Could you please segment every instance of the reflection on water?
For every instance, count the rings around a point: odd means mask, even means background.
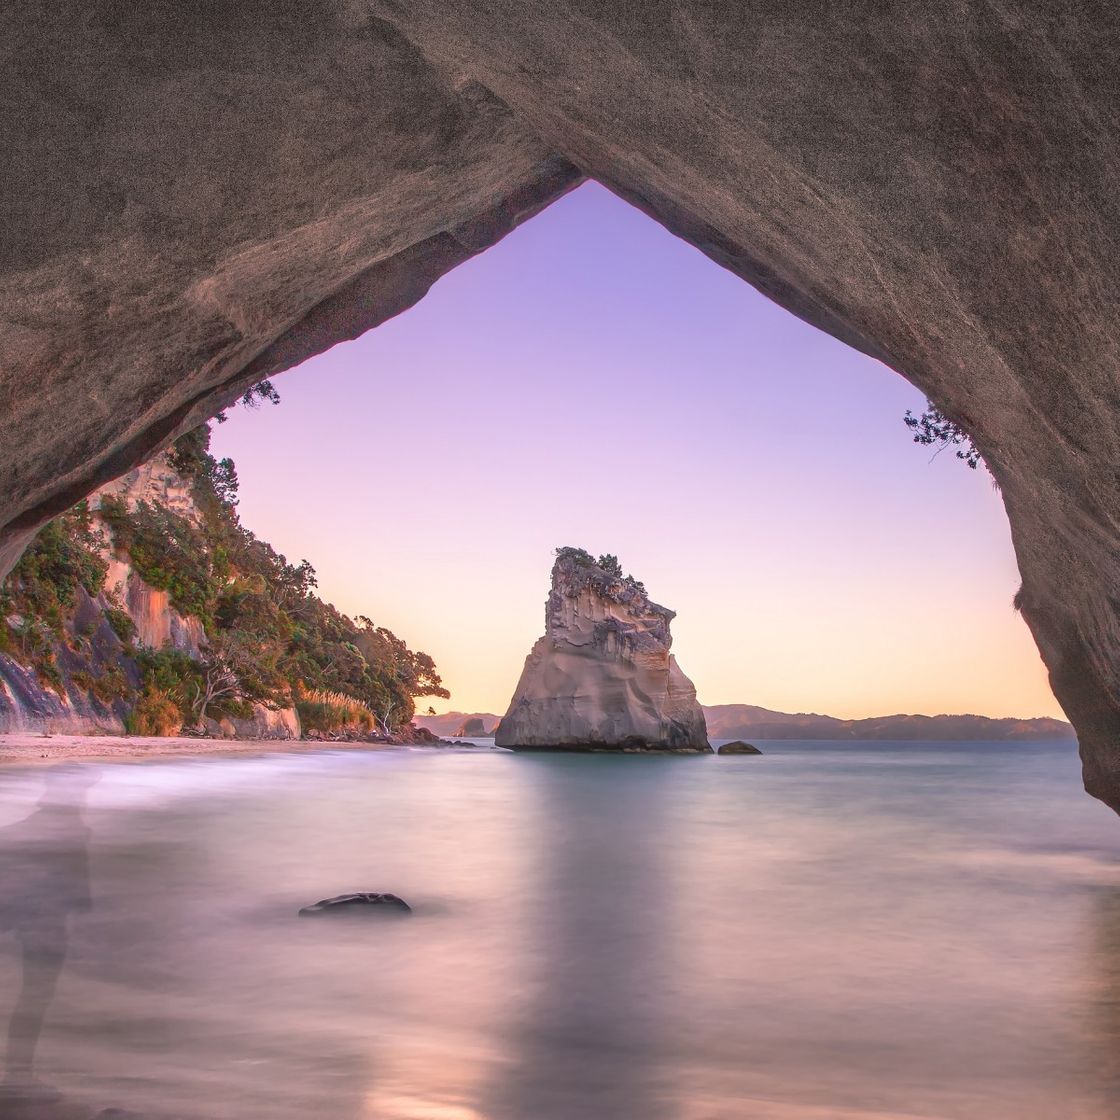
[[[91,907],[88,856],[89,831],[81,814],[87,790],[98,778],[94,767],[56,767],[45,772],[43,794],[34,812],[0,830],[0,872],[3,892],[0,898],[0,930],[12,933],[18,945],[19,983],[7,1034],[4,1080],[0,1085],[0,1102],[48,1101],[58,1099],[58,1092],[35,1076],[35,1056],[42,1029],[67,955],[70,917]]]
[[[770,744],[761,758],[566,757],[390,752],[0,772],[0,1017],[11,1014],[0,1120],[85,1120],[133,1115],[161,1120],[281,1120],[319,1116],[360,1120],[887,1120],[1114,1120],[1120,1106],[1120,823],[1079,790],[1076,754],[1069,746]],[[404,922],[299,921],[300,905],[350,890],[392,890],[414,907]]]
[[[669,878],[672,852],[666,817],[674,767],[687,766],[691,759],[662,759],[654,766],[630,767],[628,758],[604,759],[598,766],[564,765],[544,754],[522,759],[532,791],[532,905],[519,936],[527,946],[525,995],[509,1004],[507,1030],[512,1043],[507,1072],[491,1087],[483,1113],[493,1120],[564,1120],[576,1116],[668,1120],[675,1114],[671,1097],[660,1083],[662,1015],[672,1000],[675,970],[666,936],[677,891]],[[620,832],[635,834],[635,842],[620,841]]]

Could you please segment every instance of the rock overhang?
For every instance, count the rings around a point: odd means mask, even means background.
[[[0,195],[0,564],[10,565],[36,526],[234,399],[248,384],[409,307],[436,278],[581,179],[596,178],[797,315],[899,370],[972,434],[1002,488],[1023,581],[1022,608],[1062,704],[1079,731],[1090,791],[1120,809],[1120,547],[1119,330],[1110,295],[1120,281],[1120,157],[1109,122],[1120,94],[1113,49],[1120,13],[1021,0],[959,12],[934,6],[805,8],[717,1],[699,8],[567,0],[442,4],[429,0],[321,1],[296,11],[267,5],[101,7],[33,0],[3,18],[7,54],[0,113],[9,142]]]

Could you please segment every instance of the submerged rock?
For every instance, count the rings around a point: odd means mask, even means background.
[[[720,755],[760,755],[764,752],[752,744],[740,740],[727,743],[720,746],[716,752]]]
[[[331,914],[400,913],[411,913],[411,907],[399,897],[390,893],[366,892],[358,892],[332,897],[300,909],[299,916],[318,916]]]
[[[580,549],[560,549],[552,571],[552,586],[546,605],[546,633],[531,650],[511,703],[496,732],[496,746],[517,749],[589,751],[653,751],[710,752],[705,722],[693,685],[670,652],[672,611],[651,601],[641,583],[622,574],[614,558],[604,556],[605,567]]]

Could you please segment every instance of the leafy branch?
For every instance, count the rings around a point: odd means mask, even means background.
[[[917,417],[911,410],[907,410],[903,420],[912,433],[913,442],[921,445],[937,447],[934,458],[947,448],[955,448],[955,457],[967,463],[971,469],[977,469],[983,460],[970,435],[957,424],[945,417],[943,413],[927,400],[927,408]]]

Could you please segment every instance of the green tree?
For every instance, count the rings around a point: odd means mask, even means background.
[[[599,557],[597,562],[598,566],[610,574],[620,579],[623,578],[623,570],[617,556],[610,554],[604,554]]]
[[[315,570],[307,560],[293,564],[241,524],[236,509],[237,479],[234,464],[211,455],[209,428],[204,426],[177,439],[168,457],[172,467],[190,482],[198,515],[186,516],[158,503],[140,502],[130,509],[120,498],[102,497],[99,515],[117,550],[127,555],[135,572],[150,585],[168,592],[173,606],[183,615],[201,619],[207,640],[198,659],[176,649],[136,653],[146,708],[137,725],[164,725],[168,701],[178,704],[183,721],[194,724],[209,714],[246,715],[252,703],[285,707],[311,690],[337,694],[374,713],[387,731],[411,721],[417,696],[449,697],[432,658],[363,616],[354,621],[317,597]],[[102,554],[107,541],[85,504],[47,525],[0,591],[0,646],[36,658],[42,676],[58,678],[53,652],[80,585],[96,598],[108,569]],[[109,618],[123,641],[132,637],[128,628]]]

